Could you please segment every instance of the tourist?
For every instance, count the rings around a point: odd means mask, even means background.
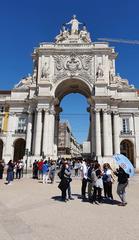
[[[71,179],[70,177],[71,175],[71,171],[70,173],[69,167],[67,163],[68,162],[64,162],[61,168],[60,174],[57,175],[59,176],[61,180],[58,186],[62,193],[61,199],[63,199],[61,200],[65,202],[67,201],[66,194],[67,189],[68,189],[68,194],[69,193],[69,189],[68,188],[70,187],[70,183]]]
[[[14,176],[14,164],[12,160],[10,160],[7,165],[8,165],[7,172],[7,180],[8,184],[11,184],[13,180]]]
[[[56,165],[55,161],[51,161],[51,164],[49,170],[49,178],[52,184],[54,181],[56,169]]]
[[[18,161],[17,162],[15,166],[16,172],[16,179],[20,179],[21,178],[22,164],[20,160]]]
[[[4,161],[2,160],[0,160],[0,179],[3,179],[4,165]]]
[[[38,179],[38,163],[36,159],[33,164],[33,179]]]
[[[111,168],[109,163],[105,163],[103,166],[103,179],[104,193],[104,197],[106,198],[110,198],[108,199],[113,200],[112,187],[113,182],[114,180],[112,172],[113,174],[113,172]]]
[[[100,164],[98,163],[95,164],[95,168],[96,180],[94,186],[93,199],[93,203],[94,201],[97,205],[99,201],[100,204],[102,200],[102,194],[103,184],[102,177],[103,173],[102,173]]]
[[[119,166],[119,170],[118,168],[114,173],[118,178],[117,194],[118,194],[121,200],[121,203],[119,203],[119,206],[125,206],[127,204],[125,196],[126,194],[125,190],[128,184],[129,173],[128,175],[121,166]]]
[[[43,162],[42,158],[39,162],[38,160],[38,178],[41,179],[42,179],[42,170]]]
[[[43,180],[43,184],[46,184],[48,179],[49,167],[49,166],[46,160],[43,162],[42,169],[42,174]]]
[[[92,172],[93,174],[94,170],[94,164],[92,163],[90,163],[88,170],[87,178],[88,186],[88,199],[91,203],[92,200],[93,192],[93,184],[94,180]]]
[[[67,179],[68,182],[69,180],[69,185],[67,190],[66,197],[67,200],[74,200],[73,196],[72,198],[71,189],[71,185],[70,184],[72,180],[71,175],[71,169],[68,163],[67,165],[66,163],[65,176]]]
[[[85,160],[84,159],[81,165],[81,169],[80,167],[81,171],[82,183],[81,192],[81,196],[84,201],[86,198],[86,194],[87,180],[87,175],[88,169],[87,168],[87,164]]]

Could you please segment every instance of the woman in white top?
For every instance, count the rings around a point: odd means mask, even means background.
[[[113,179],[114,181],[112,174],[112,170],[109,163],[105,163],[103,167],[104,171],[103,176],[103,182],[105,187],[104,188],[105,192],[104,190],[105,197],[107,197],[112,200],[113,200],[112,187]]]

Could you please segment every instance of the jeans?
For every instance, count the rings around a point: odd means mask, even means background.
[[[43,184],[47,183],[48,177],[48,171],[47,173],[43,173]]]
[[[122,203],[126,203],[125,194],[126,196],[125,188],[127,187],[128,183],[121,184],[119,183],[117,187],[117,193],[119,196],[122,202]]]
[[[7,172],[7,180],[9,184],[12,180],[13,182],[13,171],[9,171],[11,172]]]

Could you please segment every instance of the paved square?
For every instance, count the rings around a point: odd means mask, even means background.
[[[139,175],[138,175],[131,179],[130,180],[129,187],[127,187],[127,197],[128,205],[125,207],[120,207],[116,205],[105,204],[105,203],[98,205],[91,204],[87,202],[82,202],[78,197],[80,193],[81,183],[80,179],[73,179],[72,184],[72,192],[75,200],[64,203],[59,200],[60,192],[57,187],[58,183],[57,178],[55,184],[43,184],[37,180],[34,180],[28,177],[20,180],[15,180],[12,185],[5,185],[3,180],[0,181],[0,240],[42,240],[46,239],[55,240],[99,240],[135,240],[139,239]],[[115,199],[119,201],[119,199],[116,193],[116,184],[114,184],[113,194]]]

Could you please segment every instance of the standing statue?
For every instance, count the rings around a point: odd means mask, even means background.
[[[103,77],[104,73],[103,75],[102,64],[100,62],[99,65],[97,68],[96,77],[99,78]]]
[[[42,78],[47,78],[48,74],[48,67],[47,62],[45,62],[42,68],[41,77]]]
[[[78,33],[79,28],[79,24],[83,24],[81,23],[76,19],[76,15],[73,15],[73,17],[71,21],[65,24],[67,25],[71,24],[71,34],[75,34]]]

